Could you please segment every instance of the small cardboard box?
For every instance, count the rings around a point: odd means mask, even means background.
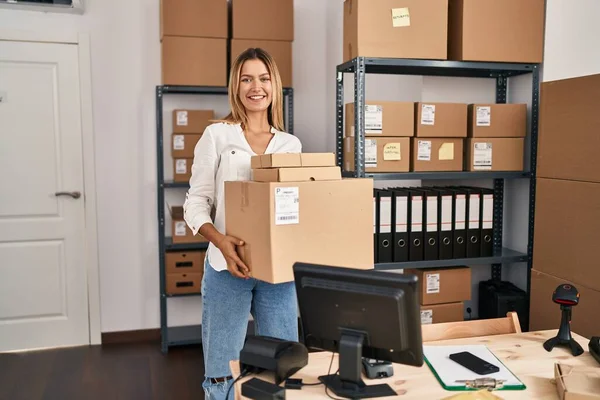
[[[173,158],[174,173],[174,177],[173,181],[176,182],[189,183],[191,176],[191,170],[193,162],[193,158]]]
[[[464,319],[464,302],[456,302],[452,303],[429,305],[420,307],[421,319],[421,324],[430,324],[463,321]]]
[[[260,182],[289,182],[312,181],[339,180],[341,179],[341,168],[336,166],[337,167],[298,167],[253,169],[253,180]]]
[[[201,286],[203,275],[202,271],[201,273],[170,273],[166,274],[166,294],[176,294],[201,293]]]
[[[465,139],[459,138],[413,138],[412,153],[412,171],[463,171],[463,143]]]
[[[467,267],[448,267],[446,268],[441,268],[422,270],[424,269],[405,269],[403,273],[415,275],[419,278],[419,289],[421,293],[421,305],[427,305],[467,301],[471,300],[471,268]]]
[[[188,226],[184,219],[184,212],[182,206],[173,206],[169,208],[172,220],[172,243],[200,243],[207,242],[207,239],[202,236],[203,235],[198,234],[194,236],[192,230]]]
[[[182,252],[169,252],[165,253],[165,266],[167,273],[200,273],[204,271],[204,267],[205,251],[184,251]]]
[[[231,39],[231,63],[233,63],[239,54],[249,48],[261,48],[268,52],[274,59],[280,74],[283,87],[293,87],[293,60],[292,41],[270,40],[242,39]],[[256,21],[248,21],[254,26],[271,24],[257,24]],[[270,18],[269,22],[278,20],[280,18]]]
[[[466,152],[465,156],[466,164],[466,170],[471,171],[523,171],[524,163],[524,138],[468,138],[466,141]]]
[[[406,137],[410,137],[414,136],[415,103],[411,102],[371,101],[365,101],[365,136],[380,136],[391,137],[395,136]],[[345,107],[345,136],[354,138],[355,134],[354,120],[355,116],[354,111],[354,103],[348,103]]]
[[[269,40],[294,41],[294,0],[232,0],[232,39],[256,39]],[[266,22],[263,21],[267,15],[272,17]]]
[[[227,39],[205,38],[170,36],[164,36],[161,45],[162,85],[207,86],[227,86]]]
[[[416,105],[416,137],[429,137],[438,138],[447,137],[458,138],[467,136],[467,125],[468,105],[460,103],[426,103],[418,102]]]
[[[195,147],[197,143],[202,135],[200,134],[172,134],[172,141],[171,154],[173,158],[193,159]]]
[[[173,110],[173,121],[172,123],[173,133],[192,134],[203,134],[203,133],[207,126],[211,124],[215,117],[213,110],[202,110],[180,109]]]
[[[541,63],[543,59],[543,52],[545,13],[545,0],[492,0],[488,1],[476,0],[450,0],[449,7],[449,25],[448,29],[449,43],[449,52],[448,57],[453,60],[462,61],[524,62],[529,63]]]
[[[273,154],[267,154],[252,156],[251,159],[251,169],[270,168],[295,167],[325,167],[336,166],[335,153],[275,153]]]
[[[525,137],[527,130],[527,104],[470,104],[468,110],[468,136],[478,138]]]
[[[410,171],[410,138],[404,137],[370,137],[365,139],[365,172],[406,172]],[[354,137],[348,137],[344,139],[344,169],[347,171],[354,171],[355,166],[354,161]]]
[[[448,9],[448,0],[345,0],[343,15],[343,60],[348,61],[358,56],[371,57],[428,59],[447,59]]]
[[[253,278],[272,283],[293,282],[293,263],[304,262],[361,269],[372,269],[374,257],[372,229],[373,221],[372,195],[373,191],[373,179],[362,178],[326,181],[282,183],[269,182],[235,181],[225,182],[226,233],[242,240],[246,243],[238,249],[240,256],[251,269]]]
[[[554,375],[557,389],[560,400],[600,400],[600,369],[596,366],[577,366],[559,363],[554,363]]]
[[[228,36],[228,9],[227,0],[160,0],[160,34],[161,40],[166,36],[202,37],[211,38],[222,38],[226,39]]]

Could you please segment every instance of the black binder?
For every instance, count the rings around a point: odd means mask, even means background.
[[[392,195],[391,191],[379,190],[377,192],[377,228],[376,232],[377,236],[378,256],[378,263],[388,263],[393,261],[392,232]]]
[[[452,223],[453,245],[453,258],[466,258],[467,254],[466,245],[467,240],[466,223],[467,194],[464,190],[455,188],[449,188],[445,190],[449,190],[453,195],[452,206],[453,212]]]
[[[481,256],[481,189],[469,188],[463,188],[467,195],[467,210],[466,214],[467,228],[467,258],[476,258]]]
[[[424,216],[423,197],[421,192],[413,190],[408,190],[409,198],[409,227],[408,231],[409,235],[409,261],[422,261],[424,256],[423,245],[424,236],[423,229]]]
[[[378,202],[377,195],[378,189],[373,189],[373,229],[374,259],[374,263],[378,263],[378,238],[377,234],[378,218]]]
[[[423,202],[424,240],[423,244],[424,260],[435,260],[439,259],[439,238],[438,199],[439,197],[437,192],[429,189],[421,188],[411,188],[411,190],[420,191],[423,195]]]
[[[481,210],[481,257],[489,257],[493,256],[493,237],[494,193],[493,189],[488,189],[482,188],[481,191],[482,195]]]
[[[430,190],[435,190],[438,194],[439,244],[439,259],[453,259],[453,217],[454,213],[453,200],[454,196],[452,191],[442,188],[434,187]]]
[[[392,192],[392,214],[393,222],[392,226],[393,248],[393,262],[405,262],[409,260],[409,248],[408,244],[409,240],[408,232],[409,216],[409,195],[407,191],[398,189],[394,189]]]

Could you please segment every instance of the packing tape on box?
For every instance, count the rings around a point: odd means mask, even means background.
[[[249,206],[249,184],[245,181],[242,185],[241,196],[241,207],[244,208]]]

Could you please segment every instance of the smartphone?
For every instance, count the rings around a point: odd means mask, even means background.
[[[450,354],[449,358],[468,369],[480,375],[485,375],[494,373],[499,372],[499,368],[497,366],[490,363],[476,356],[469,352],[463,352]]]

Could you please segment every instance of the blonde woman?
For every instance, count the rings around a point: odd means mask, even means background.
[[[276,64],[270,55],[261,49],[250,48],[241,54],[232,66],[229,84],[229,99],[231,113],[221,121],[207,127],[197,145],[195,151],[189,190],[184,204],[185,220],[194,234],[199,233],[209,240],[202,286],[203,300],[202,333],[205,368],[204,389],[208,400],[231,398],[233,390],[228,391],[231,381],[229,361],[238,358],[245,339],[248,317],[252,313],[258,335],[270,336],[288,340],[298,341],[297,305],[294,283],[271,284],[248,277],[250,270],[237,255],[236,246],[243,246],[243,241],[225,233],[224,181],[250,180],[250,160],[252,155],[271,153],[301,153],[301,144],[297,137],[284,132],[283,119],[283,94],[281,80]],[[211,216],[214,211],[214,222]]]

